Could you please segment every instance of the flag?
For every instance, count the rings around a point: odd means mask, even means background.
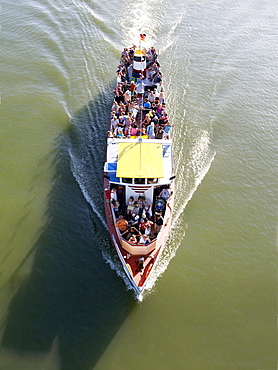
[[[140,39],[141,41],[145,41],[146,35],[147,34],[140,34]]]

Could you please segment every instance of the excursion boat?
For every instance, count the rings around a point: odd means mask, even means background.
[[[104,204],[107,224],[111,239],[126,275],[132,285],[137,299],[142,294],[162,254],[170,231],[174,200],[174,171],[172,149],[171,126],[168,120],[162,82],[162,76],[156,50],[153,48],[147,49],[142,46],[145,37],[144,33],[140,38],[139,47],[134,46],[129,49],[124,49],[118,69],[118,76],[108,133],[106,159],[104,166]]]

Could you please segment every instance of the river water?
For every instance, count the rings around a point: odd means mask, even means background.
[[[278,9],[274,0],[155,0],[151,1],[32,0],[6,1],[1,6],[1,57],[0,196],[1,212],[0,311],[1,335],[0,370],[105,370],[109,369],[268,370],[276,370],[277,256],[277,100],[278,67],[277,63]],[[177,194],[172,232],[162,261],[144,299],[137,303],[125,281],[107,234],[102,207],[102,171],[105,152],[105,136],[116,77],[115,73],[122,48],[136,43],[139,29],[147,33],[147,43],[159,50],[170,119],[174,126],[175,156]]]

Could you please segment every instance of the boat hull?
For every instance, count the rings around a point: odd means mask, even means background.
[[[144,270],[136,272],[136,266],[138,255],[132,256],[128,256],[129,254],[122,246],[122,240],[121,235],[115,224],[115,218],[110,200],[104,195],[105,214],[106,216],[108,231],[110,235],[111,241],[121,263],[124,272],[129,281],[132,288],[134,290],[135,298],[140,299],[147,287],[151,287],[151,284],[147,284],[152,280],[152,277],[156,270],[156,266],[158,265],[167,242],[171,230],[174,202],[174,182],[171,187],[173,194],[167,203],[164,217],[165,221],[156,239],[156,248],[145,256],[146,260]],[[109,181],[106,177],[104,180],[104,188],[109,187]],[[129,266],[132,266],[133,273],[131,273]]]

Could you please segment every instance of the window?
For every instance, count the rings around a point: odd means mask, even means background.
[[[148,184],[153,184],[158,182],[158,178],[148,178],[147,181]]]
[[[145,184],[145,178],[135,178],[134,181],[135,184]]]
[[[145,56],[140,57],[142,56],[135,56],[134,59],[135,62],[144,62],[145,60]]]
[[[122,182],[125,183],[132,184],[132,178],[122,178]]]

